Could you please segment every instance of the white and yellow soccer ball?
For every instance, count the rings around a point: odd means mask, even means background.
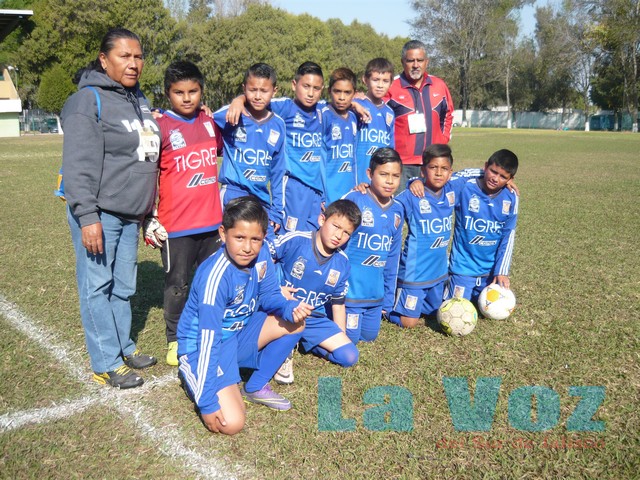
[[[478,317],[477,310],[470,301],[463,298],[453,297],[442,304],[437,312],[437,319],[442,329],[447,335],[454,336],[463,336],[467,335],[473,331],[477,323]]]
[[[503,287],[498,284],[491,284],[484,288],[480,294],[478,300],[478,306],[480,311],[484,317],[495,320],[503,320],[509,317],[516,305],[516,298],[512,291]]]

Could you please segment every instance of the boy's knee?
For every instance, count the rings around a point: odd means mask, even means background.
[[[420,318],[401,316],[400,319],[401,326],[405,328],[413,328],[417,327],[419,322]]]
[[[366,330],[362,330],[361,333],[360,339],[363,341],[367,342],[371,342],[377,339],[379,332],[379,330],[370,331]]]
[[[245,418],[238,418],[236,419],[225,419],[228,424],[220,429],[220,433],[231,436],[236,434],[242,431],[244,427],[245,423]]]
[[[337,364],[345,368],[350,367],[356,364],[359,358],[359,352],[356,346],[352,343],[349,343],[335,349],[330,355],[329,358],[332,362]]]

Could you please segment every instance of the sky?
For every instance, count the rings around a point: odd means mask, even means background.
[[[350,24],[354,19],[361,23],[368,23],[379,33],[386,34],[391,37],[398,36],[410,37],[410,27],[407,22],[412,16],[413,12],[409,4],[409,0],[271,0],[272,5],[281,8],[294,14],[307,13],[324,21],[330,18],[338,18],[346,25]],[[521,14],[521,35],[531,35],[535,27],[534,6],[523,7]],[[547,2],[550,0],[538,0],[538,4]]]

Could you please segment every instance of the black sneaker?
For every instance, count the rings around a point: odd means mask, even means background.
[[[125,364],[129,367],[135,369],[144,369],[152,366],[157,363],[157,358],[152,356],[140,353],[140,351],[136,349],[131,355],[123,357]]]
[[[101,373],[93,373],[93,380],[98,383],[104,385],[108,384],[116,388],[125,389],[134,388],[142,385],[144,382],[143,378],[139,376],[126,365],[122,365],[113,371]]]

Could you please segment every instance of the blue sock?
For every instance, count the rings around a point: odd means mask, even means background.
[[[302,332],[287,334],[267,344],[259,353],[258,362],[259,360],[259,368],[253,372],[250,378],[245,385],[245,391],[250,393],[262,389],[271,379],[291,352],[302,336]]]
[[[400,319],[400,315],[394,312],[391,312],[388,316],[390,322],[401,327],[403,327],[403,326]]]
[[[318,356],[326,359],[333,363],[346,368],[354,365],[358,360],[359,356],[359,352],[356,346],[352,343],[348,343],[330,352],[319,346],[314,347],[311,352]]]

